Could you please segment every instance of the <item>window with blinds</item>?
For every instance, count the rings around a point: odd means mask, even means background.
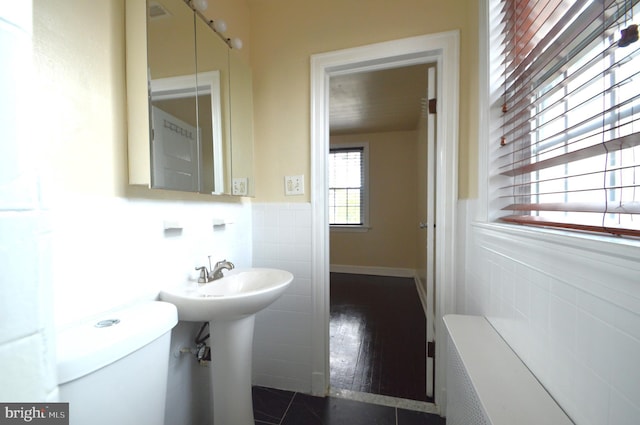
[[[331,148],[329,158],[329,219],[330,225],[365,226],[365,146],[352,146],[351,147]]]
[[[500,219],[507,222],[640,237],[640,45],[637,26],[632,23],[640,14],[639,0],[609,0],[587,1],[565,0],[501,0],[502,64],[503,99],[501,125],[501,139],[494,142],[501,145],[494,169],[508,182],[499,189],[498,195],[503,214]]]

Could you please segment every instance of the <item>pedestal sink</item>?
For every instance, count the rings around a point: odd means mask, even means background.
[[[224,278],[207,283],[188,282],[160,291],[160,298],[177,306],[179,320],[202,322],[209,321],[211,353],[211,377],[213,400],[214,425],[254,425],[251,390],[252,372],[252,348],[255,314],[277,300],[290,284],[294,276],[288,271],[263,268],[251,268],[249,269],[235,269],[227,273]]]

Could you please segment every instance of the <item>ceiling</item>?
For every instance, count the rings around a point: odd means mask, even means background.
[[[428,64],[423,64],[405,67],[334,76],[330,77],[330,135],[396,131],[416,130],[422,111],[422,104],[427,92],[427,72]]]

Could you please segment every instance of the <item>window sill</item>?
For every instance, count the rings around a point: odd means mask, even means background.
[[[476,222],[470,224],[475,228],[494,233],[505,238],[517,238],[530,241],[529,243],[548,243],[555,247],[561,246],[620,259],[624,258],[636,261],[640,258],[640,240],[591,234],[552,229],[498,223]]]
[[[330,227],[330,231],[333,232],[368,232],[371,228],[372,227],[361,225],[331,225]]]

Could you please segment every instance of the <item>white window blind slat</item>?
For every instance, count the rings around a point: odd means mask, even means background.
[[[569,151],[570,145],[565,146],[566,151],[550,157],[551,158],[536,160],[536,156],[529,156],[521,160],[514,161],[503,167],[504,171],[499,174],[512,177],[570,163],[576,163],[581,160],[598,156],[606,155],[608,152],[635,147],[640,145],[640,133],[633,133],[628,135],[604,142],[591,145],[587,147]],[[639,117],[633,122],[638,124]],[[602,134],[595,135],[602,138]],[[562,178],[569,176],[563,175]],[[592,170],[592,167],[587,168]]]
[[[559,112],[555,109],[570,101],[573,109],[585,106],[590,101],[602,99],[602,95],[609,94],[618,89],[623,85],[633,83],[640,74],[640,70],[636,70],[624,77],[620,77],[616,83],[606,82],[608,86],[598,87],[599,92],[594,91],[594,85],[601,82],[602,72],[598,70],[597,63],[611,49],[607,47],[606,51],[599,51],[595,53],[590,61],[554,85],[543,94],[536,97],[533,90],[518,100],[517,104],[510,108],[510,112],[505,117],[504,126],[508,129],[504,136],[510,139],[515,134],[523,129],[528,129],[531,121],[545,117],[547,122],[551,122],[555,118],[562,117],[566,111]],[[629,54],[612,64],[611,69],[619,69],[627,62],[636,59],[640,54],[640,43],[637,49],[629,50]],[[538,106],[536,112],[532,115],[530,111],[530,106]]]
[[[633,16],[640,16],[640,0],[502,0],[502,29],[504,56],[502,67],[503,88],[502,125],[500,144],[502,150],[496,157],[493,168],[498,174],[510,178],[511,182],[499,188],[496,198],[504,213],[500,219],[506,222],[610,233],[640,237],[640,99],[640,42],[619,42],[621,31],[633,23]]]
[[[506,186],[500,187],[500,191],[512,193],[513,191],[520,190],[532,196],[550,193],[563,193],[566,191],[580,191],[589,190],[594,187],[601,188],[603,180],[608,181],[614,181],[615,179],[611,177],[611,173],[627,173],[634,172],[636,167],[633,165],[628,166],[620,166],[610,167],[605,171],[579,172],[575,174],[567,174],[560,177],[531,180],[524,183],[516,183]],[[539,192],[531,192],[532,184],[539,188]],[[561,185],[569,189],[558,192],[555,191]],[[502,196],[509,198],[513,196],[512,195]]]
[[[506,208],[512,210],[531,211],[535,210],[544,211],[586,212],[591,213],[597,213],[601,214],[605,213],[616,214],[640,214],[640,202],[631,202],[620,205],[612,206],[605,203],[589,203],[585,202],[577,203],[543,203],[521,204],[514,204]]]

